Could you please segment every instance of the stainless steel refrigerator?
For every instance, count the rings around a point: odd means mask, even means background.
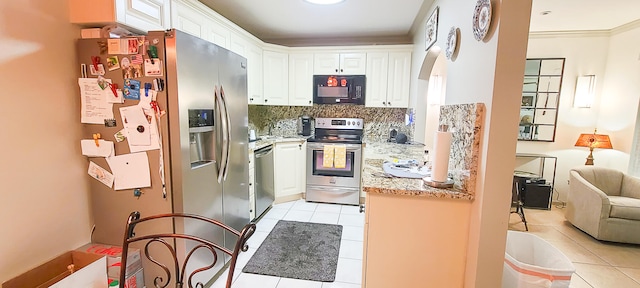
[[[134,189],[114,190],[94,179],[90,180],[92,221],[95,225],[91,241],[114,245],[122,245],[126,220],[131,211],[139,211],[143,217],[163,213],[178,212],[191,213],[217,219],[238,230],[249,222],[248,163],[247,137],[248,133],[246,59],[234,53],[204,40],[176,30],[151,32],[138,40],[139,46],[134,48],[134,54],[113,54],[111,47],[104,47],[114,44],[108,39],[81,39],[76,43],[79,65],[89,67],[100,61],[106,68],[110,56],[117,56],[121,68],[106,69],[104,77],[124,89],[133,88],[125,86],[125,76],[140,81],[140,97],[144,97],[145,86],[157,91],[157,102],[160,109],[167,113],[158,120],[161,149],[147,151],[151,176],[151,187],[140,187],[141,196],[134,195]],[[92,135],[99,132],[103,140],[115,141],[115,134],[123,128],[119,108],[139,104],[137,100],[125,100],[124,104],[113,104],[115,127],[97,124],[82,124],[83,139],[92,139]],[[158,229],[189,232],[218,242],[233,250],[236,238],[221,231],[204,231],[188,223],[167,223],[164,227],[140,227],[140,229]],[[124,73],[125,63],[130,67],[139,62],[142,54],[144,62],[157,54],[153,62],[161,61],[162,76],[144,76],[144,63],[140,72]],[[146,287],[153,287],[152,271],[159,271],[150,261],[144,261]],[[195,279],[206,283],[229,260],[227,256],[215,268]],[[115,143],[115,156],[130,153],[130,147],[126,141]],[[211,263],[211,256],[207,253],[196,253],[196,263]],[[109,171],[109,166],[105,158],[93,157],[88,159]],[[191,248],[174,242],[180,256]],[[121,51],[117,53],[129,53],[132,51]]]

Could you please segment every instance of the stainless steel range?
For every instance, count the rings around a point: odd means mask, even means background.
[[[363,119],[355,118],[315,118],[315,136],[307,140],[307,175],[306,200],[310,201],[354,205],[359,205],[360,196],[362,149]],[[325,161],[325,152],[330,153],[333,151],[335,163]],[[337,164],[344,160],[344,165]]]

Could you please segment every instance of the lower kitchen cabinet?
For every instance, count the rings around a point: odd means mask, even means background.
[[[292,142],[279,142],[275,144],[274,159],[274,175],[275,203],[292,200],[298,195],[304,193],[306,184],[306,140]]]
[[[470,211],[471,203],[464,200],[448,199],[414,196],[368,193],[366,199],[363,265],[363,288],[377,288],[400,287],[406,288],[435,287],[461,288],[464,284]]]

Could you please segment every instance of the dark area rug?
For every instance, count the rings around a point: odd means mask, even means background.
[[[339,225],[312,223],[280,220],[245,266],[241,272],[324,282],[333,282],[335,278],[340,247],[340,241],[343,227]]]

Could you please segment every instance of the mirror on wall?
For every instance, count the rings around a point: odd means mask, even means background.
[[[518,140],[523,141],[540,141],[553,142],[555,139],[557,116],[565,59],[563,58],[528,58],[526,61],[521,102]]]

